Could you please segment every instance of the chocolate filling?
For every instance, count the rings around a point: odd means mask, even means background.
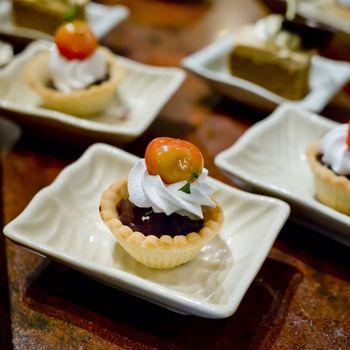
[[[307,49],[311,49],[315,48],[322,49],[327,48],[335,33],[335,30],[332,28],[316,21],[310,21],[300,16],[296,16],[293,20],[287,20],[285,17],[282,23],[282,29],[286,30],[293,33],[297,34],[301,39],[303,48]]]
[[[318,154],[316,158],[318,162],[322,164],[324,166],[331,170],[335,175],[340,176],[345,176],[349,181],[350,179],[350,175],[341,175],[336,173],[330,166],[330,165],[327,164],[322,161],[322,156],[323,156],[322,154]]]
[[[110,74],[108,73],[101,79],[97,80],[94,82],[90,84],[85,88],[87,88],[98,85],[100,85],[105,82],[109,80],[110,78]],[[52,89],[57,91],[58,90],[54,85],[53,81],[51,80],[50,80],[47,85],[48,88]]]
[[[123,199],[118,203],[117,208],[121,221],[124,225],[129,226],[132,230],[142,232],[145,236],[152,235],[159,237],[163,235],[169,235],[173,237],[177,235],[185,235],[191,232],[198,232],[203,227],[204,221],[203,219],[193,220],[186,216],[184,216],[174,213],[169,216],[163,213],[156,213],[150,208],[141,208],[137,207],[127,199]]]

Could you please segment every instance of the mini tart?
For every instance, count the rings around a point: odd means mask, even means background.
[[[319,200],[328,206],[344,214],[350,215],[350,180],[344,176],[335,174],[332,170],[325,166],[318,160],[319,152],[319,140],[309,145],[306,152],[308,162],[313,173],[315,182],[316,196]]]
[[[216,208],[205,207],[204,212],[204,222],[203,226],[199,232],[192,232],[185,235],[178,235],[173,237],[165,234],[159,238],[153,235],[146,236],[140,232],[134,231],[128,226],[123,225],[119,218],[117,210],[117,206],[120,200],[129,198],[127,187],[127,179],[113,184],[103,192],[100,204],[100,214],[104,222],[116,237],[121,245],[133,258],[149,267],[162,269],[167,268],[171,268],[185,263],[193,259],[202,247],[210,240],[218,234],[223,220],[223,215],[221,207],[216,203]]]
[[[97,49],[106,57],[108,68],[109,78],[100,84],[91,86],[85,89],[78,89],[66,94],[49,87],[51,76],[48,68],[48,64],[50,53],[47,52],[39,54],[30,61],[25,68],[25,79],[31,88],[37,92],[42,97],[44,107],[50,108],[59,111],[81,117],[87,117],[92,116],[104,110],[115,92],[121,80],[123,74],[114,56],[109,50],[101,47]]]

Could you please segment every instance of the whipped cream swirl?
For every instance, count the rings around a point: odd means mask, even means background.
[[[178,190],[186,184],[186,181],[182,181],[171,184],[165,184],[162,180],[159,175],[153,176],[148,173],[144,158],[136,163],[129,173],[128,182],[129,200],[138,207],[148,208],[152,208],[155,213],[159,213],[163,212],[167,215],[174,213],[191,217],[203,218],[202,205],[215,207],[215,202],[208,196],[215,191],[215,188],[206,182],[208,171],[204,168],[201,175],[191,185],[191,194]]]
[[[64,93],[69,93],[74,90],[78,89],[82,89],[97,81],[102,80],[107,74],[108,69],[106,60],[103,54],[98,50],[84,60],[73,59],[75,60],[69,60],[64,57],[58,52],[57,48],[55,48],[50,57],[49,62],[49,69],[55,88]]]
[[[320,145],[320,152],[322,155],[322,162],[327,165],[329,165],[334,172],[340,175],[350,176],[350,152],[347,145],[348,124],[343,124],[328,132],[322,139]]]
[[[276,45],[278,48],[283,49],[296,50],[300,49],[301,45],[301,40],[298,35],[282,29],[283,16],[273,14],[275,15],[270,15],[257,21],[253,28],[254,35],[262,41]]]

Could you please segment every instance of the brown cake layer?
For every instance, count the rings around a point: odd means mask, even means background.
[[[237,45],[232,51],[229,58],[229,67],[232,74],[240,78],[250,81],[271,91],[281,96],[291,100],[298,100],[303,98],[309,91],[309,71],[310,63],[308,59],[294,60],[296,59],[285,57],[279,57],[278,52],[273,52],[265,51],[261,48],[249,47],[242,45]]]
[[[85,19],[85,7],[87,0],[81,4],[77,5],[73,2],[68,0],[48,0],[44,1],[32,0],[12,0],[12,12],[14,23],[18,26],[43,31],[49,34],[54,34],[59,25],[60,25],[65,21],[65,17],[72,9],[73,4],[75,8],[75,19]]]
[[[186,216],[183,216],[176,213],[169,215],[169,216],[163,213],[157,213],[153,212],[152,208],[141,208],[137,207],[128,200],[124,199],[118,203],[117,208],[120,220],[123,224],[130,227],[134,231],[142,232],[145,236],[152,235],[159,237],[163,235],[168,235],[172,237],[179,235],[185,235],[192,232],[199,232],[203,226],[204,220],[193,220]]]

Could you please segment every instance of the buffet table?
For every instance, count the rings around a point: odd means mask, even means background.
[[[210,319],[176,313],[99,282],[73,269],[32,252],[0,235],[0,348],[31,349],[267,349],[350,349],[350,300],[349,247],[291,219],[284,225],[271,250],[236,311],[232,316],[221,319]],[[179,67],[183,59],[228,33],[234,33],[241,24],[255,21],[272,11],[266,3],[252,0],[187,1],[133,0],[105,0],[104,5],[126,5],[129,10],[129,17],[104,35],[100,43],[110,48],[114,53],[145,64],[166,67]],[[214,163],[215,156],[236,142],[249,127],[268,116],[270,112],[236,102],[211,89],[202,79],[187,71],[184,81],[143,134],[120,148],[141,157],[149,141],[158,136],[170,136],[191,141],[201,149],[211,176],[239,189],[240,184],[227,179]],[[88,145],[100,140],[87,137],[65,137],[61,130],[53,135],[26,122],[17,123],[0,111],[1,188],[0,205],[2,215],[0,221],[4,226],[19,215],[38,191],[51,183],[65,167],[80,157]],[[350,119],[350,88],[346,85],[320,113],[329,119],[345,123]],[[321,53],[328,58],[350,61],[350,36],[336,31],[331,40]]]

